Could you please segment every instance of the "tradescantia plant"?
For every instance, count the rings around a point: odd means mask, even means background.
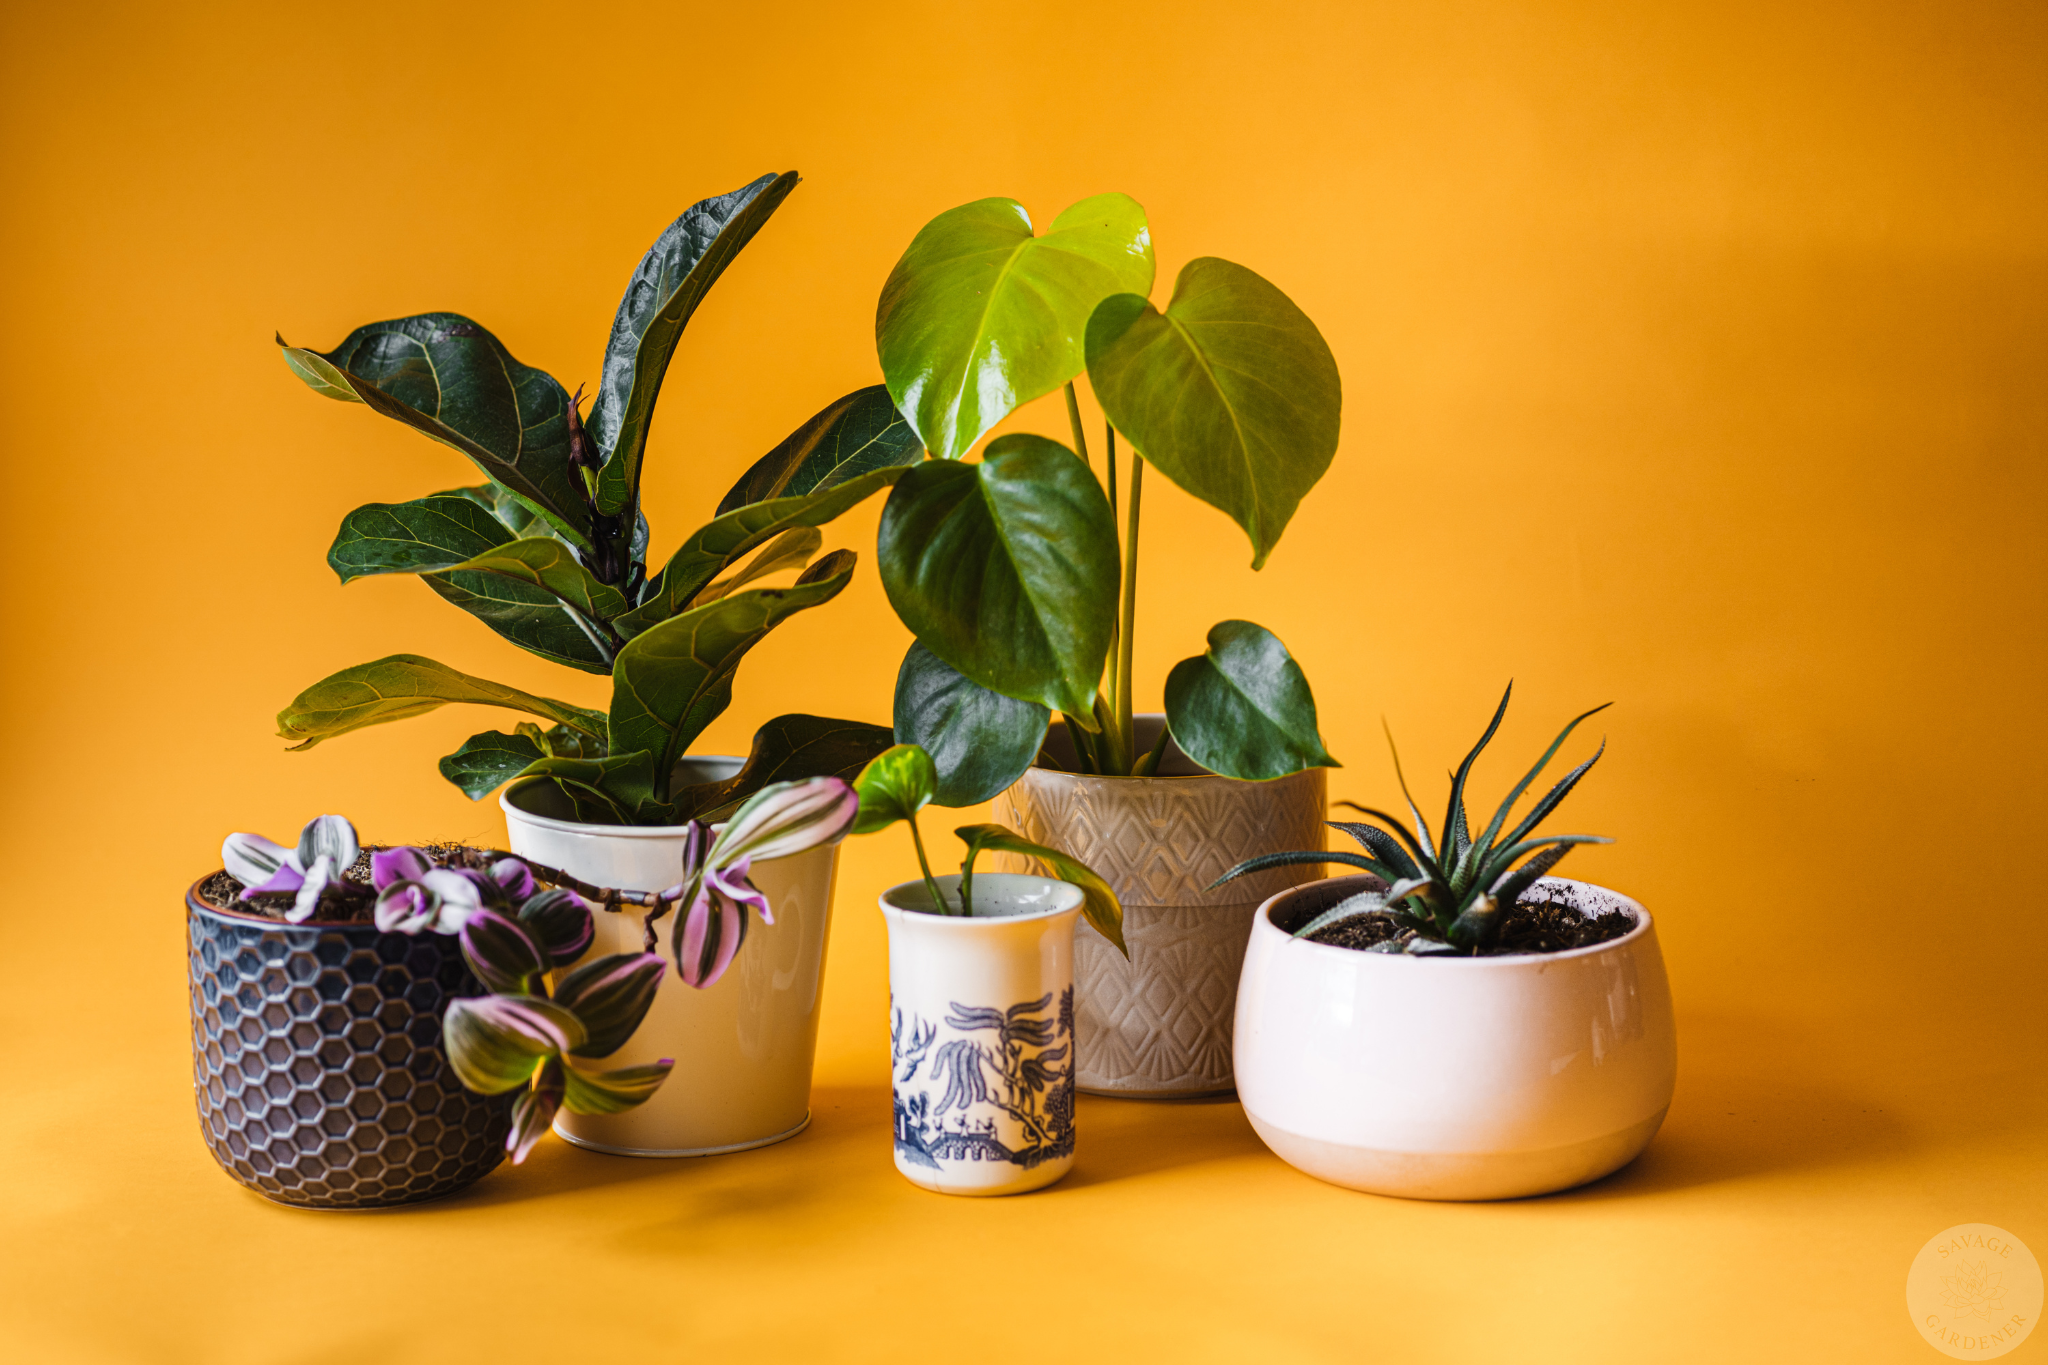
[[[1511,829],[1506,826],[1513,807],[1579,724],[1612,703],[1593,708],[1570,721],[1511,791],[1476,839],[1470,833],[1464,797],[1472,767],[1502,721],[1512,690],[1510,683],[1483,735],[1453,773],[1448,808],[1435,836],[1410,795],[1395,751],[1395,770],[1414,825],[1412,829],[1395,815],[1343,801],[1380,823],[1329,822],[1358,841],[1365,851],[1287,851],[1254,857],[1227,871],[1214,885],[1275,866],[1336,863],[1359,868],[1379,878],[1386,886],[1349,897],[1308,920],[1292,934],[1300,939],[1347,919],[1368,915],[1384,916],[1403,932],[1365,950],[1416,954],[1483,953],[1496,944],[1506,913],[1576,845],[1611,843],[1609,838],[1587,835],[1536,835],[1536,831],[1604,752],[1604,745],[1555,784]]]
[[[506,783],[555,785],[579,819],[603,823],[674,824],[723,806],[772,781],[823,774],[850,776],[891,741],[887,728],[800,714],[775,718],[757,736],[747,768],[726,782],[676,787],[675,763],[729,701],[741,658],[783,620],[837,596],[854,572],[852,552],[819,555],[822,525],[894,482],[919,455],[919,441],[879,384],[833,401],[750,468],[719,503],[714,519],[687,535],[659,568],[649,569],[650,530],[640,504],[645,452],[657,398],[683,330],[707,291],[798,183],[788,172],[694,204],[661,234],[636,268],[615,318],[590,412],[548,373],[520,364],[494,335],[460,314],[432,313],[366,325],[326,353],[279,343],[288,366],[313,390],[333,399],[362,404],[465,454],[487,481],[399,503],[369,503],[345,517],[327,559],[344,584],[371,575],[408,572],[524,650],[613,681],[610,708],[598,711],[471,676],[421,655],[397,654],[340,671],[308,688],[279,714],[280,733],[302,750],[353,730],[464,702],[523,711],[537,720],[474,736],[440,762],[442,774],[476,800]],[[768,575],[797,571],[790,586],[751,586]]]
[[[1135,747],[1132,668],[1141,498],[1147,465],[1236,520],[1251,541],[1254,569],[1263,566],[1301,500],[1327,469],[1337,446],[1342,391],[1335,361],[1313,322],[1274,285],[1243,266],[1208,256],[1188,263],[1163,310],[1149,301],[1155,266],[1147,216],[1129,196],[1105,193],[1072,205],[1040,235],[1016,200],[985,198],[938,215],[917,234],[887,280],[877,309],[877,348],[889,392],[933,458],[901,477],[886,502],[878,544],[880,573],[894,608],[917,637],[898,678],[895,739],[924,745],[937,763],[940,805],[972,805],[1007,787],[1034,761],[1054,710],[1062,712],[1083,772],[1143,776],[1155,771],[1169,733],[1189,756],[1216,773],[1260,781],[1335,762],[1321,742],[1309,683],[1278,637],[1250,621],[1223,621],[1209,632],[1207,651],[1177,664],[1165,682],[1167,729],[1148,753]],[[978,463],[963,459],[992,427],[1019,405],[1063,389],[1073,447],[1040,435],[1012,434],[986,444]],[[1084,372],[1107,419],[1100,479],[1091,466],[1074,380]],[[1120,435],[1132,448],[1121,488],[1115,446]]]
[[[723,826],[691,825],[679,883],[659,892],[639,893],[593,886],[558,870],[500,856],[483,866],[443,866],[417,847],[373,850],[368,886],[343,876],[360,856],[356,831],[344,817],[327,815],[310,822],[290,851],[256,834],[233,833],[223,845],[224,866],[244,887],[240,899],[290,891],[296,899],[286,919],[303,923],[325,902],[332,913],[371,903],[374,922],[385,933],[455,935],[465,960],[489,994],[450,1002],[443,1019],[443,1045],[464,1086],[483,1095],[520,1091],[507,1144],[513,1162],[521,1161],[563,1107],[580,1114],[622,1113],[651,1097],[669,1074],[673,1060],[597,1071],[590,1065],[616,1053],[634,1034],[650,1008],[667,964],[655,949],[657,920],[676,909],[671,948],[684,982],[704,988],[719,980],[742,945],[752,913],[772,924],[772,908],[749,878],[751,864],[838,841],[852,825],[859,802],[844,780],[825,777],[770,785],[746,799]],[[617,913],[629,905],[646,908],[646,951],[579,961],[594,941],[591,905]]]
[[[926,890],[938,914],[972,916],[973,864],[984,851],[1014,853],[1041,860],[1083,892],[1083,914],[1098,931],[1128,957],[1122,931],[1122,908],[1109,883],[1086,865],[1064,853],[1030,842],[1001,824],[989,823],[957,827],[955,833],[965,845],[957,907],[948,899],[933,876],[916,818],[918,811],[937,800],[939,774],[930,754],[917,744],[896,745],[870,762],[857,779],[858,812],[850,832],[857,834],[876,833],[901,821],[908,823]]]

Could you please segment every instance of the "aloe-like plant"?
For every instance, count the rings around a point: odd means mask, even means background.
[[[1478,954],[1494,946],[1507,912],[1576,845],[1612,843],[1612,839],[1589,835],[1539,835],[1535,832],[1604,753],[1605,744],[1551,787],[1511,829],[1507,824],[1513,808],[1577,726],[1612,703],[1591,709],[1570,721],[1511,791],[1476,838],[1470,834],[1465,803],[1466,786],[1476,760],[1498,729],[1513,689],[1510,683],[1483,735],[1452,774],[1449,804],[1435,836],[1409,793],[1396,750],[1394,768],[1414,824],[1412,829],[1393,814],[1343,801],[1379,823],[1329,822],[1362,845],[1363,854],[1339,850],[1278,852],[1254,857],[1228,870],[1213,886],[1275,866],[1334,863],[1358,868],[1379,878],[1385,887],[1349,896],[1296,928],[1293,937],[1306,937],[1345,920],[1366,915],[1383,916],[1402,932],[1375,945],[1367,951]]]
[[[1128,957],[1122,931],[1122,907],[1109,883],[1086,865],[1064,853],[1032,842],[1000,824],[990,823],[962,826],[953,831],[965,844],[957,904],[946,896],[934,877],[917,821],[917,812],[938,799],[939,775],[931,755],[919,745],[903,744],[892,747],[869,763],[854,783],[859,808],[850,831],[855,834],[876,833],[901,821],[909,826],[927,894],[937,914],[972,916],[973,865],[983,851],[1007,852],[1035,858],[1053,868],[1058,876],[1083,892],[1083,913],[1091,925]]]
[[[805,715],[776,717],[758,734],[746,769],[727,782],[676,787],[672,774],[690,744],[730,703],[735,670],[746,653],[785,619],[837,596],[851,578],[856,556],[844,550],[818,556],[822,525],[894,482],[919,455],[919,441],[879,384],[834,400],[753,465],[659,568],[649,571],[649,528],[640,504],[645,452],[659,392],[685,326],[708,290],[798,183],[793,171],[694,204],[661,234],[636,268],[616,314],[590,411],[549,374],[522,364],[487,330],[457,313],[425,314],[362,326],[326,353],[279,343],[290,369],[318,394],[367,406],[463,453],[488,481],[399,503],[372,503],[347,514],[327,557],[344,584],[369,575],[408,572],[524,650],[614,682],[609,710],[594,710],[471,676],[421,655],[397,654],[342,670],[308,688],[279,714],[280,733],[302,750],[353,730],[462,702],[524,711],[536,721],[475,735],[440,762],[442,774],[476,800],[506,783],[553,783],[582,820],[675,825],[775,781],[829,773],[849,777],[892,740],[887,728]],[[790,586],[749,586],[789,570],[799,574]]]
[[[898,481],[884,509],[878,545],[880,572],[893,607],[918,638],[899,673],[894,737],[927,746],[938,768],[940,805],[973,805],[1010,785],[1035,759],[1054,710],[1062,712],[1083,772],[1143,776],[1155,771],[1169,733],[1195,761],[1225,776],[1264,780],[1335,762],[1320,739],[1312,694],[1302,671],[1277,636],[1250,621],[1224,620],[1209,632],[1206,652],[1178,663],[1165,680],[1166,730],[1148,752],[1135,747],[1132,676],[1141,502],[1147,465],[1236,520],[1251,541],[1253,568],[1263,566],[1301,500],[1327,469],[1337,448],[1342,391],[1336,363],[1315,325],[1279,288],[1245,267],[1209,256],[1188,263],[1163,310],[1149,302],[1155,264],[1146,213],[1128,195],[1102,194],[1072,205],[1040,235],[1016,200],[987,198],[939,214],[915,236],[882,289],[875,330],[887,390],[932,456]],[[995,424],[1022,404],[1063,389],[1073,447],[1041,435],[1011,434],[988,443],[977,463],[963,459]],[[1107,420],[1100,477],[1092,466],[1074,382],[1084,371]],[[1118,483],[1117,438],[1131,447],[1126,478]]]

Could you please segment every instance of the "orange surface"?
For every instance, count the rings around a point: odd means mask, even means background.
[[[8,535],[4,555],[9,954],[0,1127],[0,1354],[21,1361],[316,1362],[521,1358],[1403,1361],[1936,1361],[1905,1318],[1904,1275],[1924,1240],[1958,1222],[1997,1223],[2048,1256],[2042,847],[2043,496],[2048,460],[2048,12],[2027,5],[1129,4],[644,7],[420,6],[349,13],[263,5],[9,5],[0,17]],[[1416,771],[1456,757],[1510,674],[1520,697],[1483,792],[1576,708],[1611,698],[1609,757],[1572,802],[1569,824],[1619,837],[1564,868],[1638,895],[1659,917],[1681,1016],[1681,1086],[1667,1129],[1635,1168],[1579,1194],[1496,1207],[1407,1204],[1322,1187],[1268,1156],[1233,1107],[1083,1102],[1077,1173],[1047,1194],[984,1204],[916,1192],[888,1164],[883,930],[871,894],[912,868],[895,834],[849,848],[829,970],[815,1128],[772,1151],[678,1165],[542,1150],[462,1197],[411,1212],[320,1216],[270,1207],[214,1170],[191,1116],[178,893],[233,828],[284,834],[320,810],[350,812],[370,837],[502,837],[500,820],[438,779],[431,760],[494,718],[456,709],[285,755],[268,717],[330,669],[400,649],[593,704],[604,687],[523,656],[410,581],[336,585],[321,555],[344,511],[468,480],[455,455],[300,387],[268,344],[272,332],[327,347],[357,323],[436,307],[466,311],[569,384],[593,380],[617,293],[644,244],[689,201],[790,166],[807,180],[697,315],[655,429],[649,499],[658,552],[703,518],[739,470],[827,399],[873,379],[872,306],[893,258],[930,214],[978,195],[1014,194],[1040,216],[1112,187],[1149,207],[1165,280],[1192,255],[1231,256],[1276,280],[1323,325],[1347,381],[1343,450],[1261,575],[1234,527],[1159,481],[1147,503],[1139,673],[1151,695],[1214,620],[1245,615],[1285,637],[1318,690],[1339,796],[1391,798],[1378,721],[1389,716]],[[868,567],[839,603],[788,625],[750,659],[712,749],[791,708],[882,718],[905,639]],[[873,504],[828,532],[872,560]],[[1051,402],[1016,424],[1061,434]]]

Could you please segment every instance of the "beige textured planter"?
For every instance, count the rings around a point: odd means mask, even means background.
[[[1275,869],[1208,890],[1209,884],[1235,864],[1262,852],[1325,847],[1326,773],[1318,768],[1266,783],[1244,782],[1205,773],[1171,745],[1158,778],[1107,778],[1035,767],[995,801],[995,817],[1030,839],[1078,857],[1107,879],[1123,904],[1129,961],[1084,921],[1075,939],[1078,1086],[1086,1092],[1163,1099],[1229,1094],[1234,1087],[1231,1039],[1238,984],[1254,912],[1267,897],[1320,877],[1318,864]],[[1028,859],[1004,854],[994,860],[995,869],[1052,875]],[[1165,718],[1152,714],[1137,719],[1140,745],[1154,743]],[[1070,761],[1063,730],[1056,726],[1047,739],[1048,756]]]

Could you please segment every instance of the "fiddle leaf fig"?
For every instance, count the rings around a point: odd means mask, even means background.
[[[779,572],[803,570],[822,547],[823,536],[815,527],[798,527],[781,533],[760,549],[737,571],[706,586],[691,601],[690,605],[703,605],[724,596],[756,580]]]
[[[593,623],[583,620],[552,593],[500,575],[478,572],[450,572],[422,574],[423,581],[445,600],[478,618],[502,637],[539,656],[589,673],[610,674],[612,651]]]
[[[1215,773],[1247,780],[1269,780],[1315,766],[1340,767],[1324,747],[1319,734],[1313,697],[1303,672],[1276,635],[1249,621],[1224,621],[1208,632],[1208,652],[1177,664],[1168,676],[1165,695],[1168,722],[1173,738],[1190,757]]]
[[[443,776],[473,800],[478,800],[517,776],[532,763],[546,756],[540,744],[526,734],[486,731],[472,736],[457,750],[440,760],[439,768]]]
[[[683,331],[704,295],[798,184],[795,172],[764,176],[737,191],[702,200],[682,213],[650,247],[632,276],[613,323],[598,391],[587,424],[605,461],[594,482],[598,512],[613,516],[637,505],[645,446],[661,384]]]
[[[294,748],[309,748],[339,734],[432,711],[452,702],[488,705],[523,711],[602,739],[606,733],[604,714],[468,675],[420,655],[398,654],[343,670],[303,691],[278,717],[280,736],[299,741]]]
[[[522,538],[489,549],[448,568],[448,572],[476,572],[506,578],[544,592],[593,621],[608,621],[625,613],[629,602],[619,589],[602,583],[581,563],[567,544],[551,537]]]
[[[328,563],[345,584],[363,576],[394,573],[422,573],[447,569],[518,538],[485,503],[466,495],[469,490],[456,490],[396,504],[374,503],[353,510],[344,520],[328,553]]]
[[[716,510],[720,516],[750,504],[824,491],[875,469],[913,464],[922,457],[922,446],[911,427],[898,412],[885,386],[877,385],[854,391],[825,408],[753,465],[727,493]]]
[[[1342,390],[1336,363],[1315,324],[1275,286],[1242,266],[1215,258],[1197,258],[1180,271],[1171,302],[1162,314],[1135,292],[1104,300],[1087,325],[1087,363],[1091,387],[1108,418],[1155,467],[1191,494],[1223,510],[1242,526],[1253,544],[1253,568],[1262,567],[1303,497],[1328,468],[1337,447]]]
[[[456,313],[430,313],[359,327],[331,352],[321,353],[279,342],[288,367],[323,396],[361,403],[460,451],[580,548],[590,548],[591,519],[586,496],[568,456],[568,393],[550,375],[519,363],[488,331]]]
[[[1049,725],[1050,711],[1044,706],[1011,698],[980,686],[914,641],[900,668],[894,700],[894,735],[897,742],[922,746],[929,754],[938,774],[935,803],[947,807],[970,806],[989,800],[1018,780],[1034,761]]]
[[[845,587],[853,572],[855,555],[837,550],[817,562],[789,589],[747,589],[671,617],[635,636],[620,650],[615,666],[609,737],[614,751],[645,750],[653,754],[655,798],[667,802],[671,770],[703,728],[729,705],[732,675],[745,653],[790,615],[832,599]]]
[[[703,818],[776,782],[827,775],[851,782],[870,761],[894,743],[890,731],[881,726],[803,714],[788,714],[771,719],[756,732],[746,762],[732,778],[682,788],[672,799],[678,812],[690,818]]]
[[[1104,194],[1080,201],[1059,215],[1044,236],[1035,236],[1027,211],[1013,199],[988,197],[941,214],[921,229],[894,268],[882,292],[876,319],[877,346],[888,391],[933,455],[957,459],[1015,407],[1059,388],[1082,371],[1084,330],[1099,301],[1113,294],[1149,292],[1155,268],[1144,210],[1125,194]]]
[[[878,542],[881,578],[895,611],[932,653],[985,689],[1080,716],[1090,715],[1115,619],[1118,567],[1114,519],[1106,497],[1085,463],[1065,447],[1044,437],[1018,434],[992,441],[978,464],[928,460],[904,474],[884,508]]]

